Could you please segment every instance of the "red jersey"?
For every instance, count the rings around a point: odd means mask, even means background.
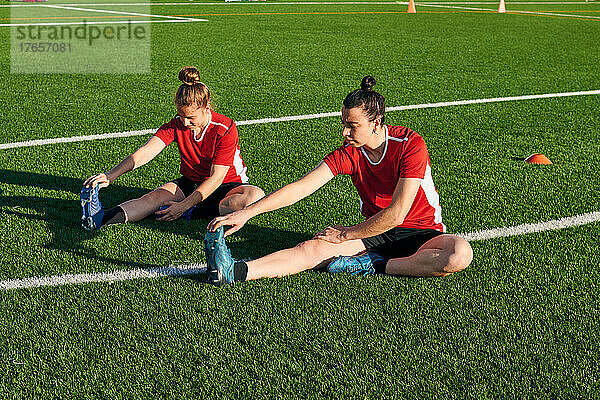
[[[236,182],[245,183],[249,180],[246,174],[247,169],[240,155],[239,138],[236,125],[232,119],[211,110],[210,120],[198,139],[191,129],[185,127],[179,116],[162,125],[154,135],[159,138],[167,145],[175,141],[178,145],[180,156],[180,171],[182,175],[191,180],[201,182],[209,177],[212,164],[230,166],[223,183]]]
[[[347,174],[351,176],[352,181],[358,192],[361,202],[361,212],[365,217],[369,218],[390,205],[394,191],[400,178],[418,178],[422,180],[414,201],[402,224],[397,226],[405,228],[434,229],[444,233],[447,229],[442,222],[439,198],[432,179],[429,155],[423,138],[417,133],[405,127],[384,125],[386,137],[382,159],[373,163],[363,148],[355,148],[346,143],[326,156],[324,160],[334,175]]]

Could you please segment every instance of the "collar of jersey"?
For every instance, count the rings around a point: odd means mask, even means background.
[[[201,142],[203,139],[208,128],[211,125],[212,121],[212,111],[209,115],[209,120],[207,124],[203,130],[200,138],[196,140],[196,136],[194,132],[192,130],[194,140],[197,142]]]
[[[384,151],[380,159],[375,163],[371,161],[368,155],[364,149],[364,147],[360,147],[363,154],[369,163],[374,166],[378,165],[382,162],[386,155],[388,146],[388,129],[387,125],[384,125],[385,131],[385,144]]]

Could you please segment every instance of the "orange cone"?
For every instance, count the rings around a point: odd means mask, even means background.
[[[414,0],[409,0],[409,4],[408,6],[407,13],[416,13],[416,10]]]
[[[524,161],[528,163],[533,164],[547,165],[554,164],[544,155],[539,153],[535,153],[525,159]]]
[[[501,13],[506,13],[505,0],[500,0],[500,2],[498,12]]]

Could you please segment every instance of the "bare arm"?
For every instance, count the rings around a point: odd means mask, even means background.
[[[385,232],[403,223],[406,216],[411,208],[421,183],[421,179],[415,178],[400,178],[395,189],[390,206],[389,206],[361,223],[351,227],[345,227],[341,226],[329,227],[316,235],[316,237],[333,243],[341,243],[347,240],[360,239],[375,236]]]
[[[251,218],[257,215],[288,206],[308,196],[324,185],[334,177],[334,175],[326,164],[322,162],[314,169],[302,178],[279,189],[258,201],[236,212],[223,216],[215,218],[209,225],[208,229],[212,231],[224,225],[233,226],[225,234],[226,236],[237,231]]]
[[[108,172],[97,174],[89,178],[84,182],[84,186],[87,187],[99,185],[100,188],[106,187],[120,176],[147,163],[159,154],[166,146],[162,140],[157,137],[152,136],[147,142],[133,153],[128,156]]]

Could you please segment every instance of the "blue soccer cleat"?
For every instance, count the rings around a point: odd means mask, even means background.
[[[223,227],[219,227],[215,232],[208,231],[205,236],[204,243],[204,248],[207,261],[208,282],[218,286],[235,282],[234,281],[234,265],[236,261],[232,257],[230,252],[225,243]]]
[[[183,213],[178,219],[180,219],[191,220],[193,211],[196,207],[196,205],[194,205]],[[159,211],[167,209],[170,206],[166,205],[164,205],[159,208]],[[156,218],[159,218],[163,215],[157,215]]]
[[[357,256],[341,256],[332,261],[327,267],[327,272],[334,273],[348,272],[354,275],[360,275],[364,276],[375,273],[374,262],[384,260],[384,258],[375,252],[367,252]]]
[[[98,185],[89,188],[85,186],[81,191],[80,198],[82,209],[82,227],[88,230],[94,230],[100,228],[104,214],[104,210],[100,202],[98,193],[99,189]]]

